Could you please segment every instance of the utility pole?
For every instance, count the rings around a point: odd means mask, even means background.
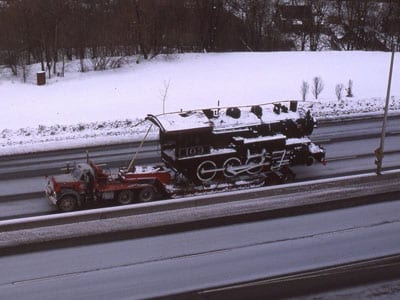
[[[382,129],[380,143],[380,147],[375,150],[376,160],[375,162],[377,166],[377,170],[376,171],[377,175],[381,175],[383,157],[384,155],[384,142],[386,133],[387,121],[388,110],[389,104],[391,85],[393,68],[395,51],[393,50],[392,52],[391,59],[389,75],[387,93],[386,97],[386,101],[384,109],[384,113]]]

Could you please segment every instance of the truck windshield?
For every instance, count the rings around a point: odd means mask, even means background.
[[[81,176],[82,173],[80,169],[74,169],[71,174],[75,179],[80,180]]]

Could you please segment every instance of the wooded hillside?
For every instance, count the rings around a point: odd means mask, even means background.
[[[384,50],[399,49],[400,25],[400,0],[377,1],[365,0],[300,0],[296,1],[234,0],[2,0],[0,4],[0,65],[10,68],[15,75],[26,65],[40,61],[43,70],[48,70],[48,76],[63,73],[62,62],[75,58],[82,59],[92,58],[96,69],[118,67],[123,57],[133,55],[140,55],[141,59],[148,59],[161,53],[169,53],[199,51],[262,51],[285,50]],[[81,71],[86,71],[82,62]]]

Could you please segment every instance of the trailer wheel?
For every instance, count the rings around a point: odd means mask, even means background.
[[[279,180],[279,179],[276,175],[272,173],[273,174],[269,174],[265,179],[265,186],[271,186],[276,185],[280,183]]]
[[[281,170],[284,175],[282,182],[283,183],[289,183],[294,181],[295,179],[295,173],[290,169],[286,167]]]
[[[153,188],[149,187],[143,187],[145,188],[141,189],[138,195],[138,198],[140,202],[149,202],[153,200],[154,198],[155,193]]]
[[[133,196],[133,192],[129,190],[124,190],[120,192],[119,193],[117,199],[118,203],[124,205],[126,205],[132,203],[134,198]]]
[[[69,212],[75,210],[77,205],[77,199],[73,196],[66,196],[64,197],[58,201],[58,208],[63,212]]]

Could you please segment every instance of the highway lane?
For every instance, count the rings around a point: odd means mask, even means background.
[[[355,160],[354,165],[355,171],[367,171],[375,168],[374,161],[375,160],[374,151],[379,144],[379,138],[371,138],[361,139],[361,138],[356,141],[344,141],[326,144],[321,144],[326,148],[328,164],[324,167],[317,163],[312,167],[296,167],[296,169],[303,170],[309,169],[313,172],[317,172],[316,176],[325,176],[336,175],[331,172],[326,173],[326,169],[331,170],[331,167],[339,171],[343,169],[342,166],[337,166],[337,161],[347,161],[347,169],[351,165],[348,161]],[[46,180],[45,176],[35,176],[16,179],[10,179],[0,180],[0,196],[37,192],[41,192],[46,184]],[[390,168],[396,165],[400,167],[399,163],[396,164],[396,158],[400,153],[400,138],[397,136],[391,136],[386,139],[385,153],[389,153],[384,156],[384,167]],[[159,162],[159,154],[155,151],[148,151],[144,156],[144,161],[142,156],[138,156],[138,164],[144,164],[148,160],[155,162]],[[116,172],[116,169],[110,167],[109,172]],[[59,168],[57,173],[62,173],[61,168]],[[106,162],[105,158],[99,163]],[[297,173],[301,176],[302,171]],[[363,160],[358,162],[359,158]],[[95,160],[96,164],[99,161]]]
[[[76,160],[83,159],[86,157],[86,149],[90,152],[91,157],[97,158],[110,157],[129,154],[130,155],[135,152],[141,141],[136,141],[134,135],[131,142],[119,144],[98,146],[85,148],[81,148],[61,150],[47,151],[32,153],[7,156],[0,156],[0,170],[3,166],[24,165],[44,165],[47,163],[56,162],[60,162],[64,164],[69,161],[72,162]],[[149,149],[154,150],[159,144],[157,140],[151,139],[149,138],[141,150],[145,152]]]
[[[298,166],[292,168],[296,175],[296,181],[301,181],[355,174],[362,172],[373,172],[377,169],[374,163],[375,158],[373,151],[377,144],[378,140],[374,138],[357,141],[357,146],[355,146],[353,141],[344,141],[326,145],[328,156],[328,162],[326,166],[317,163],[311,167],[303,166]],[[43,192],[47,181],[45,177],[40,176],[31,178],[6,180],[0,181],[0,220],[52,213],[56,211],[54,207],[48,205]],[[388,143],[386,148],[391,154],[385,155],[384,162],[384,169],[400,168],[400,138],[396,137],[388,137]],[[117,173],[116,169],[111,172]],[[18,196],[14,194],[23,194]]]
[[[61,169],[73,164],[75,162],[85,162],[87,158],[85,150],[81,149],[79,153],[69,154],[62,154],[57,151],[58,155],[47,157],[49,158],[40,157],[36,159],[34,154],[32,158],[25,158],[19,159],[16,157],[0,162],[0,179],[21,178],[29,176],[36,176],[40,175],[45,176],[59,173]],[[110,167],[115,167],[128,165],[130,160],[136,151],[138,143],[125,145],[126,148],[114,150],[103,150],[88,153],[90,158],[100,164],[106,164]],[[156,145],[151,141],[150,143],[142,148],[137,158],[142,164],[149,163],[154,163],[155,161],[159,161],[158,144]]]
[[[72,149],[66,150],[54,151],[39,153],[0,157],[0,180],[4,179],[29,177],[34,176],[56,174],[60,168],[65,167],[67,162],[84,161],[86,157],[85,149]],[[314,130],[312,137],[313,140],[320,141],[324,144],[345,141],[352,141],[374,137],[379,138],[382,125],[382,121],[375,119],[366,119],[368,120],[348,121],[343,121],[336,123],[323,124]],[[100,163],[107,163],[109,167],[116,167],[126,165],[138,147],[139,142],[134,142],[118,145],[109,145],[98,147],[88,148],[91,158]],[[140,163],[150,163],[156,161],[158,145],[157,141],[148,140],[145,144],[139,157]],[[400,116],[390,117],[388,123],[387,132],[389,136],[396,136],[400,135]]]
[[[355,138],[357,139],[361,136],[368,137],[380,137],[381,132],[382,128],[382,118],[380,119],[375,118],[366,120],[367,119],[352,121],[347,121],[327,123],[321,124],[318,128],[314,130],[313,134],[314,138],[324,141],[335,140],[351,140]],[[388,136],[392,135],[396,135],[400,134],[400,116],[396,116],[394,117],[389,117],[388,120],[386,132]]]
[[[44,198],[41,199],[47,181],[44,176],[37,176],[36,173],[43,174],[60,173],[65,164],[79,158],[78,161],[85,161],[85,155],[83,150],[73,150],[64,152],[60,151],[51,152],[48,156],[42,153],[29,156],[18,156],[11,159],[0,158],[0,177],[4,178],[0,182],[0,219],[52,213],[55,209],[48,206]],[[293,168],[297,175],[297,181],[325,178],[375,170],[374,162],[375,158],[373,153],[379,144],[380,121],[374,120],[364,121],[344,122],[340,124],[326,124],[316,129],[313,135],[313,139],[320,139],[327,138],[331,141],[321,143],[327,148],[328,166],[315,165],[311,167],[299,166]],[[105,163],[112,172],[116,172],[115,166],[126,165],[135,149],[126,148],[126,144],[96,149],[91,155],[96,163]],[[390,119],[388,130],[391,134],[387,137],[385,150],[387,153],[384,158],[383,168],[389,169],[400,167],[400,139],[395,130],[400,130],[400,117]],[[159,153],[157,149],[158,142],[148,142],[138,157],[137,164],[155,163],[159,162]],[[129,148],[135,145],[129,144]]]
[[[328,166],[334,161],[343,160],[348,160],[362,157],[367,158],[363,164],[355,162],[355,165],[360,167],[359,171],[369,170],[374,168],[374,150],[379,146],[379,138],[365,138],[359,137],[358,140],[342,141],[333,143],[321,144],[327,149]],[[17,179],[13,178],[0,180],[0,196],[35,192],[42,191],[46,183],[45,176],[24,176]],[[386,140],[384,164],[384,167],[392,167],[395,160],[393,157],[400,153],[400,140],[399,136],[388,136]],[[137,164],[155,163],[159,163],[159,152],[152,148],[148,148],[138,156]],[[109,163],[115,156],[108,158],[105,156],[99,160],[93,157],[94,161],[100,164],[104,163],[106,171],[109,166],[110,171],[117,171],[112,167],[115,163]],[[65,167],[65,163],[56,165],[42,165],[42,169],[48,167],[52,169],[55,168],[57,174],[62,173],[61,168]],[[317,168],[313,167],[312,170],[316,172],[322,172],[319,176],[325,175],[318,164]],[[29,169],[27,167],[17,166],[16,168],[23,170]],[[125,155],[123,161],[128,162],[129,156]],[[83,161],[86,159],[82,157],[77,161]],[[3,171],[8,169],[3,167]],[[46,172],[41,170],[41,173]]]
[[[1,202],[0,207],[1,207],[0,212],[0,221],[3,220],[18,218],[34,216],[50,214],[57,213],[56,208],[49,205],[49,204],[44,197],[44,193],[42,193],[40,197],[8,201]]]
[[[3,299],[128,299],[143,298],[168,295],[211,288],[236,283],[255,280],[376,257],[400,253],[400,217],[398,213],[400,206],[400,200],[304,215],[229,225],[105,243],[6,256],[0,256],[1,273],[0,278],[0,293]]]
[[[313,299],[326,300],[349,299],[362,299],[385,300],[396,300],[400,299],[400,279],[395,280],[386,280],[381,282],[361,285],[353,287],[349,287],[341,289],[330,291],[318,293],[301,297],[292,298],[291,300],[306,300]]]

